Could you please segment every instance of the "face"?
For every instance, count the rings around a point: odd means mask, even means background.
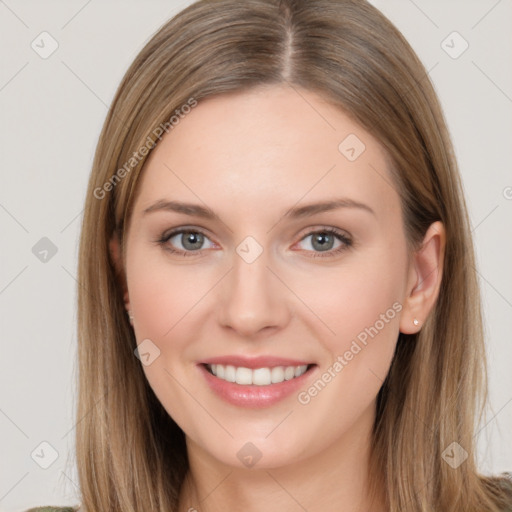
[[[133,328],[145,359],[144,372],[159,401],[187,435],[187,441],[213,459],[236,467],[248,466],[258,458],[258,467],[280,467],[317,455],[358,435],[366,435],[373,420],[376,396],[388,371],[399,332],[410,272],[399,197],[392,184],[387,158],[378,142],[345,114],[312,93],[279,85],[205,99],[160,141],[145,164],[127,236],[125,262],[127,303],[134,318]]]

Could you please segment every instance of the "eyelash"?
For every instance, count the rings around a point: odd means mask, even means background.
[[[311,231],[301,238],[300,242],[311,235],[320,234],[326,234],[334,236],[343,243],[342,245],[336,249],[332,249],[328,251],[305,251],[308,252],[312,252],[311,257],[333,257],[352,247],[353,243],[351,239],[341,232],[336,229],[330,227],[326,227],[318,230]],[[166,244],[171,238],[179,234],[186,233],[199,233],[206,237],[208,236],[201,229],[193,228],[181,228],[168,232],[164,232],[156,242],[171,253],[186,257],[196,255],[203,250],[189,251],[184,251],[172,248]]]

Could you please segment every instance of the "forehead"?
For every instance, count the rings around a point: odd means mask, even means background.
[[[270,86],[237,93],[225,94],[201,100],[156,146],[146,163],[139,192],[139,206],[144,209],[152,201],[169,197],[196,200],[202,197],[210,207],[237,206],[245,210],[252,207],[270,209],[295,204],[303,198],[305,202],[332,197],[345,196],[372,204],[375,210],[396,208],[399,200],[393,187],[386,153],[376,139],[340,109],[333,106],[316,93],[286,86]]]

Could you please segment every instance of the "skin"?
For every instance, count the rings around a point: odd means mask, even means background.
[[[398,193],[391,185],[388,159],[379,142],[346,115],[313,93],[284,86],[272,86],[204,99],[155,147],[146,163],[129,226],[123,264],[117,239],[111,240],[111,255],[124,272],[124,295],[138,343],[148,338],[160,349],[160,356],[143,369],[150,385],[167,411],[185,432],[191,469],[181,493],[180,509],[268,511],[328,511],[385,510],[383,489],[378,489],[372,503],[369,495],[367,471],[376,396],[388,371],[399,333],[417,333],[435,302],[441,282],[445,235],[441,222],[431,225],[418,252],[408,254]],[[397,303],[402,307],[308,404],[300,404],[295,393],[267,409],[247,409],[228,404],[212,392],[195,365],[205,358],[223,355],[271,355],[296,358],[317,363],[303,391],[349,349],[353,340]],[[341,208],[294,220],[283,215],[289,208],[344,197],[363,203],[373,209]],[[172,199],[208,207],[220,217],[213,220],[162,210],[144,214],[144,210],[159,201]],[[162,244],[156,242],[165,232],[181,227],[201,229],[206,236],[200,250],[187,257],[170,253],[165,247],[191,251],[190,237],[179,235]],[[328,227],[336,228],[354,241],[339,254],[333,252],[344,243],[333,236],[323,250],[313,243],[314,233]],[[352,163],[337,148],[349,134],[355,134],[366,145],[364,152]],[[249,264],[235,250],[248,235],[254,238],[264,252]],[[248,468],[237,458],[238,451],[249,441],[263,454],[255,466]]]

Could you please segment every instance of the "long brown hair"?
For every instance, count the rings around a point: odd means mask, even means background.
[[[407,239],[411,249],[417,248],[431,222],[443,221],[447,238],[443,276],[438,302],[417,335],[400,334],[391,369],[379,393],[373,439],[371,477],[385,486],[390,511],[497,511],[504,505],[497,479],[478,475],[475,460],[474,430],[485,401],[485,360],[479,292],[475,272],[474,252],[460,180],[443,114],[425,69],[401,34],[378,10],[363,0],[204,0],[192,4],[162,26],[134,60],[118,88],[98,142],[86,200],[80,244],[78,282],[79,391],[76,436],[76,450],[83,511],[176,511],[180,487],[188,468],[184,434],[157,400],[134,353],[137,344],[125,312],[119,278],[109,254],[109,240],[116,235],[123,244],[143,164],[163,125],[169,132],[185,106],[209,96],[245,90],[261,85],[286,84],[318,93],[335,107],[344,110],[378,139],[388,152],[402,204]],[[443,459],[443,451],[456,441],[469,456],[456,470]]]

